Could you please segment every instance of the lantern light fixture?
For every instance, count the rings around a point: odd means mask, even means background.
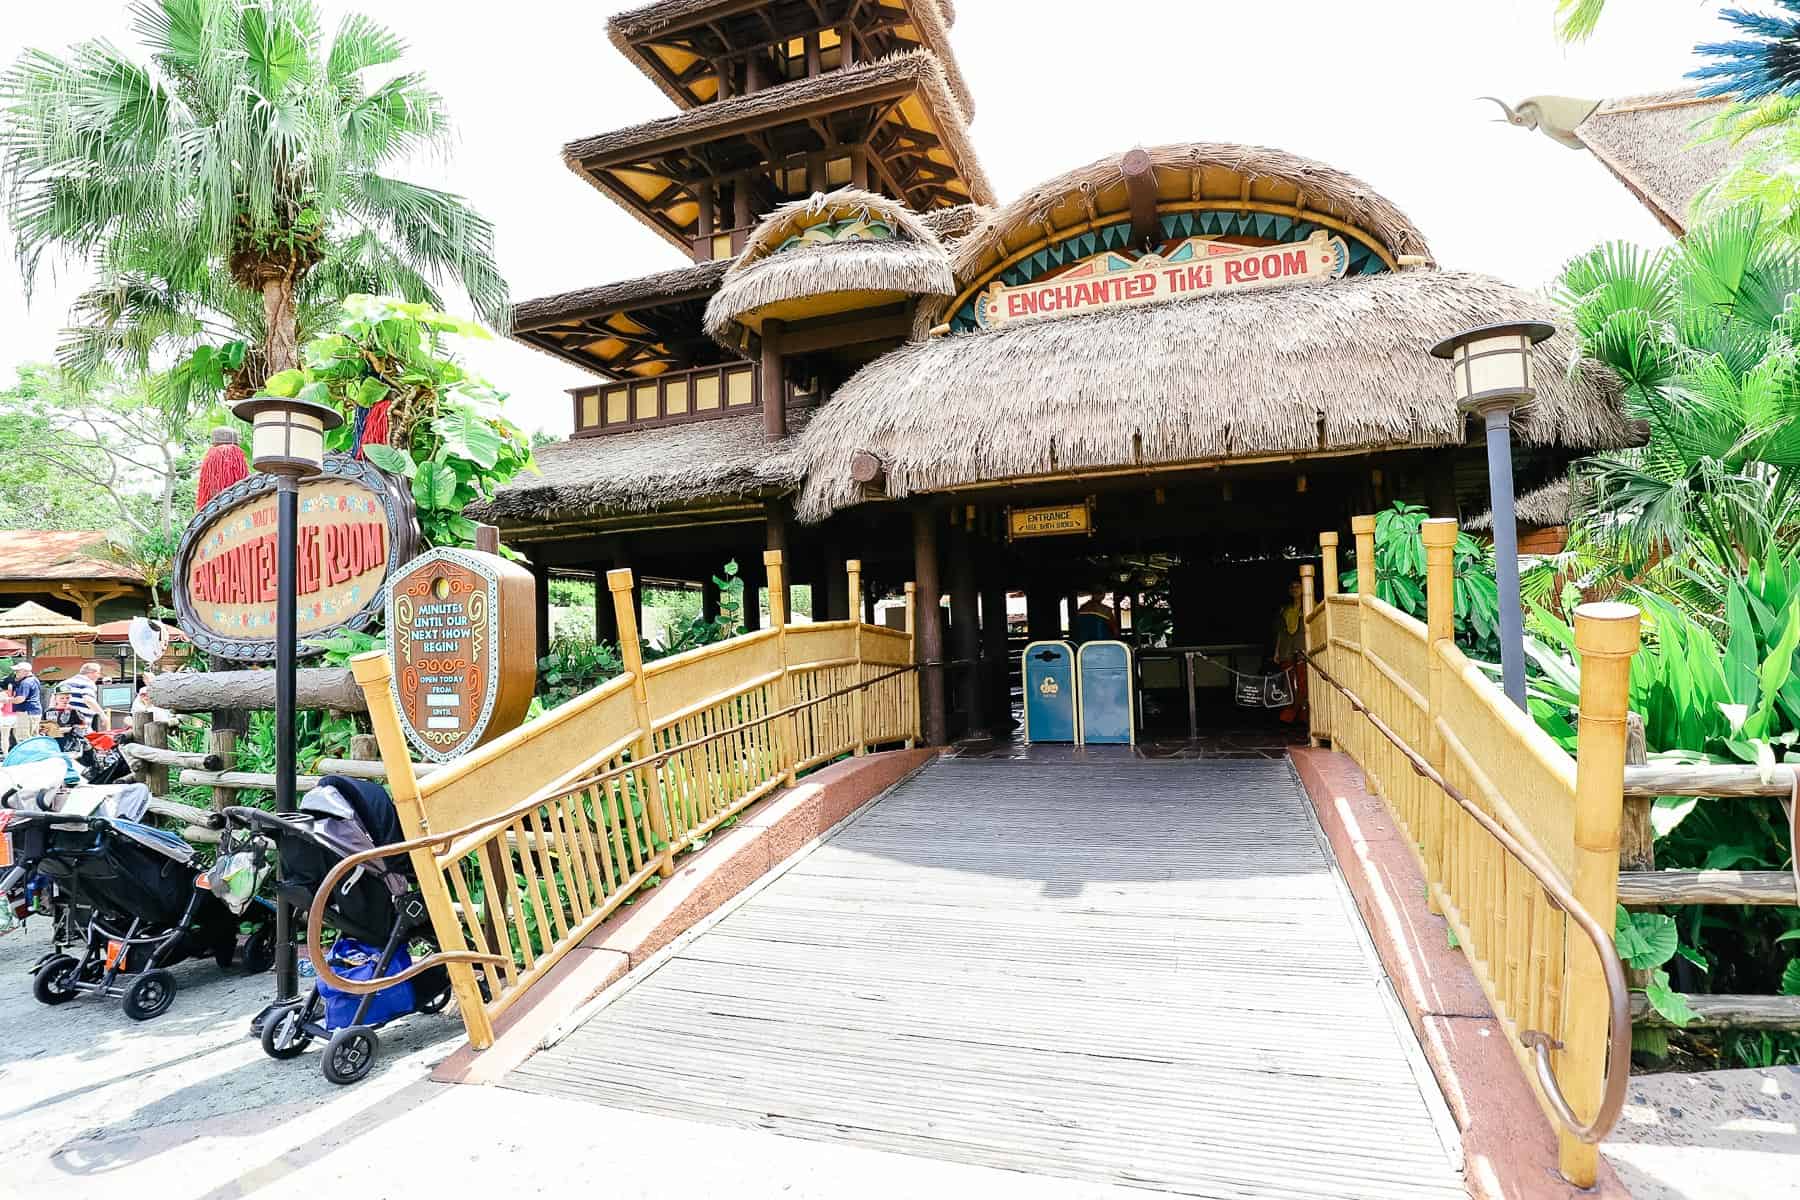
[[[280,476],[301,477],[317,474],[324,464],[326,433],[341,426],[344,419],[334,407],[301,399],[260,395],[242,401],[233,407],[233,414],[251,425],[251,465],[259,472]]]

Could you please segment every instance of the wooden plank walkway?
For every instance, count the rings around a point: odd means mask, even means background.
[[[1387,986],[1286,761],[1122,761],[1101,765],[941,761],[897,789],[749,899],[647,971],[583,1026],[509,1075],[506,1085],[624,1108],[1108,1185],[1207,1197],[1441,1198],[1466,1195],[1441,1121],[1421,1093],[1419,1053],[1384,993]]]

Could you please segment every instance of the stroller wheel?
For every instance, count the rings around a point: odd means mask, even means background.
[[[57,955],[44,962],[34,974],[33,995],[40,1003],[51,1006],[63,1004],[75,999],[79,993],[75,986],[80,963],[74,957],[67,955]]]
[[[450,1001],[452,993],[446,988],[430,997],[417,1007],[416,1011],[423,1014],[435,1014],[444,1010]]]
[[[124,1014],[133,1020],[146,1021],[161,1015],[172,1005],[177,989],[177,983],[171,972],[161,969],[154,969],[139,975],[128,988],[123,1000]]]
[[[324,1077],[335,1084],[346,1085],[358,1082],[367,1075],[374,1062],[378,1047],[378,1039],[374,1029],[364,1026],[350,1026],[333,1033],[323,1055],[322,1068]]]
[[[259,974],[270,969],[276,959],[276,942],[273,922],[260,924],[244,941],[241,968],[244,974]]]
[[[304,1052],[312,1040],[312,1035],[306,1031],[300,1005],[293,1005],[268,1013],[264,1020],[261,1035],[261,1045],[266,1055],[277,1060],[288,1060]]]

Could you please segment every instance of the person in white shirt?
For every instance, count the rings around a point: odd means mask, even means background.
[[[91,730],[98,728],[101,711],[98,698],[97,685],[103,668],[96,662],[88,662],[81,667],[78,673],[63,683],[60,689],[69,695],[69,707],[74,713],[81,728]]]

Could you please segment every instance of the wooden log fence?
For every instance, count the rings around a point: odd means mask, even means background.
[[[788,627],[782,556],[768,555],[772,627],[648,664],[628,650],[639,645],[630,571],[608,575],[627,667],[622,675],[428,775],[413,768],[391,695],[391,664],[378,652],[354,660],[407,842],[371,854],[409,853],[441,950],[407,973],[446,963],[471,1044],[478,1050],[492,1045],[494,1022],[640,888],[671,871],[675,855],[688,851],[810,766],[884,745],[912,744],[920,735],[912,614],[906,633],[853,620]],[[323,959],[319,934],[327,920],[321,899],[308,916],[308,948],[323,981],[361,993],[379,985],[339,979]],[[335,870],[348,873],[364,856],[351,856]],[[328,877],[316,895],[327,898],[334,882]]]

